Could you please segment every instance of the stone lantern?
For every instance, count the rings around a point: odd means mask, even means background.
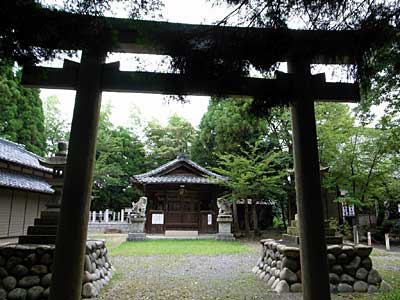
[[[64,180],[64,176],[67,159],[67,142],[58,142],[58,152],[53,156],[39,160],[41,165],[53,170],[52,178],[47,179],[48,182],[54,190],[54,193],[45,205],[46,209],[41,212],[40,218],[34,220],[34,226],[28,226],[27,235],[21,236],[20,235],[18,243],[21,244],[55,244],[61,203]]]
[[[62,194],[64,182],[64,176],[67,160],[68,144],[62,141],[58,143],[58,151],[54,156],[46,158],[39,160],[40,164],[45,167],[53,169],[53,174],[52,178],[47,180],[48,182],[55,191],[52,198],[46,203],[46,211],[57,211],[59,212],[61,204]]]

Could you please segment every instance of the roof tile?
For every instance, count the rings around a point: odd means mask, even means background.
[[[174,183],[181,184],[185,183],[198,184],[218,184],[218,180],[219,181],[228,179],[225,177],[210,171],[190,160],[185,157],[179,157],[155,169],[145,173],[132,176],[132,180],[143,184],[157,184]],[[178,165],[182,165],[186,164],[198,170],[199,172],[204,174],[204,177],[199,176],[181,175],[164,175],[160,176],[163,172],[174,167]]]
[[[0,160],[2,160],[18,164],[36,169],[47,172],[52,172],[52,170],[48,168],[44,167],[40,165],[39,160],[41,157],[25,149],[23,145],[12,142],[2,138],[0,138]]]
[[[11,171],[7,171],[0,169],[0,186],[12,188],[16,188],[25,190],[46,193],[50,194],[55,192],[46,181],[42,178],[26,174],[23,174]]]

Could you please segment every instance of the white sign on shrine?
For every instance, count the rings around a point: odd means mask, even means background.
[[[350,217],[354,217],[355,215],[355,210],[354,205],[347,205],[343,204],[342,207],[343,216]]]
[[[208,214],[208,220],[207,224],[210,225],[212,225],[212,214]]]
[[[152,214],[152,224],[164,224],[164,214]]]

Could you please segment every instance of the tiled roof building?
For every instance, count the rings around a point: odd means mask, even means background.
[[[26,150],[22,145],[0,138],[0,238],[18,236],[25,233],[28,226],[33,224],[34,219],[39,216],[41,210],[43,210],[46,202],[54,192],[46,180],[52,177],[52,170],[48,168],[41,166],[39,162],[40,156]]]
[[[208,170],[185,157],[181,156],[149,172],[132,176],[131,182],[143,190],[148,199],[147,210],[146,233],[163,233],[167,234],[170,231],[189,231],[201,233],[215,233],[217,229],[216,224],[217,209],[216,200],[223,192],[224,188],[219,184],[224,180],[228,179]]]

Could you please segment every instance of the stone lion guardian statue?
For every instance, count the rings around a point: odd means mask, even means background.
[[[148,197],[141,196],[137,202],[132,202],[132,210],[131,214],[133,218],[142,218],[146,217],[147,198]]]
[[[217,204],[219,211],[218,215],[220,216],[223,215],[232,215],[231,203],[226,199],[224,198],[217,198]]]

